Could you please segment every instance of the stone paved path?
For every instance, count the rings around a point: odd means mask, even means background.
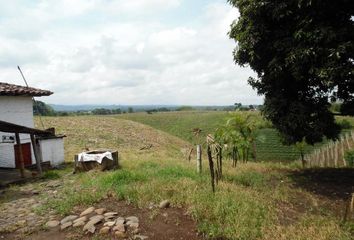
[[[138,208],[122,201],[118,201],[111,196],[108,196],[101,201],[91,206],[75,206],[70,215],[64,216],[60,216],[53,211],[42,208],[49,199],[56,198],[60,199],[65,186],[72,186],[74,183],[74,178],[68,175],[58,180],[51,180],[43,182],[35,182],[0,190],[0,239],[18,239],[45,240],[50,239],[54,240],[71,239],[139,239],[144,240],[148,239],[163,240],[167,239],[180,240],[191,240],[200,239],[197,234],[195,222],[186,215],[183,209],[171,208],[169,200],[165,200],[159,203],[150,203],[148,207],[144,208]]]
[[[0,238],[2,233],[16,233],[19,235],[26,235],[41,229],[44,224],[48,221],[56,218],[54,212],[47,212],[43,215],[39,213],[40,208],[46,201],[45,196],[55,196],[63,183],[57,180],[53,180],[48,182],[36,183],[30,183],[18,187],[1,190],[0,199]]]

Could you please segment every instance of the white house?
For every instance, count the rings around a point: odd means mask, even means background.
[[[50,91],[4,83],[0,82],[0,168],[19,168],[19,147],[16,142],[15,131],[19,131],[19,137],[24,165],[26,167],[36,164],[35,152],[31,140],[30,133],[37,134],[35,137],[36,146],[38,150],[37,158],[39,158],[41,162],[50,162],[53,167],[64,162],[64,153],[63,136],[58,136],[45,130],[39,130],[34,128],[33,109],[33,97],[48,96],[54,93],[50,92]]]

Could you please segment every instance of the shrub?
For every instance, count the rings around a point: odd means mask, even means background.
[[[345,154],[345,157],[344,157],[346,161],[348,166],[350,167],[354,167],[354,150],[349,150],[351,151],[347,151]]]
[[[351,129],[352,127],[351,123],[347,120],[345,119],[344,119],[340,121],[339,124],[342,130],[343,129]]]

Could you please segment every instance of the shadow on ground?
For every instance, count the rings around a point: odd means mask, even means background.
[[[319,168],[317,169],[307,169],[289,173],[289,176],[297,187],[304,189],[313,193],[319,195],[326,197],[333,200],[348,200],[350,194],[354,192],[354,168],[344,168],[340,169],[336,168]]]

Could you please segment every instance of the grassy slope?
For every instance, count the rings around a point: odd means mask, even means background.
[[[67,134],[66,145],[69,159],[73,153],[80,150],[88,144],[97,147],[105,147],[120,148],[122,170],[107,173],[91,172],[71,176],[78,184],[68,186],[60,193],[61,198],[51,198],[48,206],[63,214],[68,214],[74,206],[91,204],[105,196],[109,193],[118,198],[127,200],[143,207],[152,202],[158,203],[162,199],[170,199],[174,206],[185,206],[198,222],[199,230],[209,237],[226,237],[230,239],[262,239],[269,240],[273,239],[346,240],[352,239],[349,230],[341,226],[339,219],[328,209],[324,207],[322,198],[293,186],[293,181],[287,174],[291,167],[279,164],[263,163],[255,163],[241,164],[235,170],[225,163],[225,180],[219,184],[215,196],[211,193],[207,168],[205,167],[202,175],[196,174],[194,162],[186,162],[181,154],[180,148],[185,146],[185,142],[151,128],[132,122],[110,117],[72,117],[68,118],[44,118],[46,126],[53,125],[59,130]],[[145,142],[153,141],[157,147],[146,151],[139,151],[139,147]],[[301,204],[301,210],[296,209]],[[152,217],[156,213],[152,211]]]
[[[137,151],[141,148],[150,144],[153,144],[152,151],[148,154],[168,154],[169,150],[165,147],[169,145],[171,150],[180,149],[181,147],[188,146],[188,143],[178,138],[139,123],[111,117],[89,116],[81,116],[77,117],[46,117],[42,118],[45,126],[55,127],[57,133],[61,133],[67,136],[64,141],[65,147],[65,160],[68,162],[73,161],[74,155],[80,152],[86,148],[93,149],[103,148],[114,149],[118,149],[124,155],[129,156],[131,152],[135,151],[139,154],[144,154],[144,151]]]
[[[228,116],[228,112],[217,112],[213,111],[209,112],[205,111],[206,112],[180,112],[158,113],[152,114],[140,113],[119,115],[117,118],[122,118],[142,123],[164,131],[192,143],[195,142],[191,129],[195,128],[201,128],[203,131],[202,139],[209,133],[213,133],[218,126],[225,123]],[[289,161],[299,158],[299,151],[293,146],[286,146],[282,144],[276,130],[269,128],[258,130],[258,135],[261,136],[257,141],[257,158],[261,161]],[[306,152],[313,150],[313,147],[307,146]],[[255,114],[260,117],[256,112]]]
[[[193,128],[198,128],[202,129],[202,136],[205,137],[207,133],[212,133],[219,125],[224,123],[228,116],[227,112],[220,112],[212,111],[214,112],[202,111],[195,112],[193,111],[188,111],[184,112],[177,112],[155,113],[154,114],[140,113],[117,115],[117,117],[134,121],[142,123],[153,127],[161,130],[185,140],[191,142],[195,141],[192,132]]]

